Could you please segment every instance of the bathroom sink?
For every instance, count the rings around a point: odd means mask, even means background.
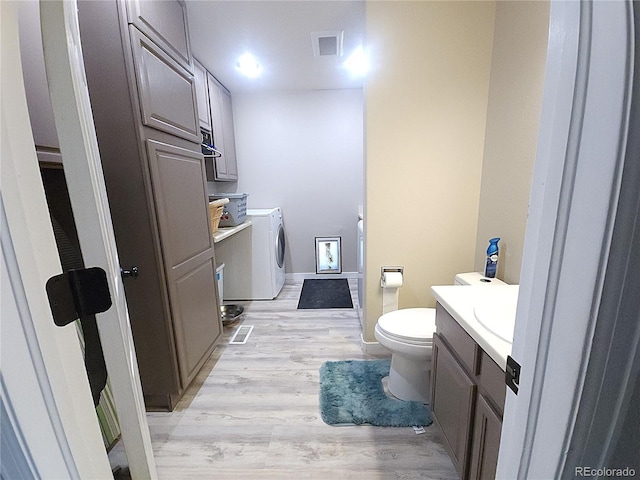
[[[480,325],[502,340],[512,344],[513,340],[518,294],[518,289],[510,289],[502,293],[506,293],[498,298],[492,298],[479,301],[474,307],[474,316]]]

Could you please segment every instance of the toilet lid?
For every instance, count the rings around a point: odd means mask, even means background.
[[[378,326],[386,334],[400,338],[410,340],[419,340],[427,343],[431,343],[436,329],[435,322],[435,309],[429,308],[413,308],[409,309],[402,309],[387,313],[381,316],[378,321]]]

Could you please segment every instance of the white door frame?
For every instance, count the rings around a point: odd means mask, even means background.
[[[1,62],[1,122],[0,233],[2,249],[1,355],[2,451],[2,476],[8,478],[110,478],[111,471],[99,427],[75,326],[60,328],[54,325],[44,286],[49,278],[60,273],[61,269],[41,179],[28,115],[20,55],[16,6],[14,2],[0,2]]]
[[[621,156],[620,132],[625,130],[625,94],[633,64],[629,65],[629,2],[552,2],[549,46],[541,127],[528,220],[513,355],[522,365],[519,395],[507,394],[498,471],[498,478],[556,478],[564,467],[565,449],[571,439],[601,293],[620,180]],[[98,315],[101,336],[112,348],[104,349],[109,372],[119,378],[116,398],[117,408],[134,418],[133,425],[123,418],[123,435],[134,478],[154,478],[155,474],[135,359],[133,347],[108,211],[82,67],[74,3],[45,2],[43,29],[50,31],[44,44],[50,47],[70,40],[70,50],[63,49],[49,70],[54,108],[58,116],[73,115],[58,127],[65,158],[65,170],[75,171],[69,185],[93,185],[89,192],[69,191],[73,201],[86,201],[93,231],[78,231],[86,264],[106,269],[114,302],[111,311]],[[67,431],[70,448],[81,478],[102,477],[84,473],[103,469],[106,456],[94,458],[97,425],[72,426],[92,405],[86,378],[78,378],[79,348],[68,329],[54,328],[42,291],[43,280],[60,271],[50,227],[42,228],[48,221],[31,138],[31,154],[24,156],[24,129],[27,125],[25,96],[8,91],[3,77],[2,106],[2,199],[23,283],[45,363],[56,403]],[[2,1],[2,71],[17,76],[20,68],[6,69],[9,30],[11,6]],[[22,101],[23,118],[5,117],[8,101]],[[60,97],[73,101],[72,108],[61,107]]]
[[[628,126],[634,62],[633,12],[630,2],[555,2],[551,2],[549,42],[541,123],[525,241],[515,335],[512,355],[522,366],[518,396],[507,390],[497,477],[505,479],[558,478],[572,466],[565,464],[567,451],[572,441],[580,397],[596,394],[583,388],[605,278],[620,187]]]
[[[135,352],[110,213],[85,75],[80,38],[76,0],[44,1],[40,4],[44,53],[48,82],[71,204],[73,209],[84,263],[88,266],[98,266],[106,271],[113,304],[109,310],[96,316],[105,358],[131,475],[136,479],[157,478]]]

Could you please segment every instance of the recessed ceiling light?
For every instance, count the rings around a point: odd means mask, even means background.
[[[357,76],[363,76],[369,71],[370,65],[368,56],[362,47],[357,47],[349,57],[345,61],[343,65],[352,75]]]
[[[253,55],[247,52],[240,56],[237,63],[237,69],[244,75],[249,78],[255,78],[259,76],[262,72],[262,68]]]

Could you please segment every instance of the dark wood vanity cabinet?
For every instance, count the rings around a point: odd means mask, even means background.
[[[437,304],[432,364],[432,410],[435,421],[443,435],[445,445],[460,477],[465,480],[495,479],[506,388],[504,381],[504,372],[478,345],[440,304]]]
[[[440,336],[436,334],[433,347],[432,368],[433,384],[438,386],[432,391],[432,410],[439,426],[443,432],[450,455],[458,473],[464,476],[470,445],[468,432],[470,431],[473,417],[477,387],[472,378],[467,373],[451,349],[442,341]]]
[[[476,401],[475,418],[473,432],[471,458],[468,478],[473,479],[495,479],[502,424],[502,415],[497,413],[488,400],[481,394],[479,394]]]
[[[187,28],[185,4],[179,1],[108,0],[110,1],[79,1],[78,12],[86,75],[119,257],[123,268],[138,267],[139,277],[125,279],[125,289],[146,408],[172,410],[211,353],[222,332],[215,269],[214,245],[208,218],[208,199],[195,93],[195,81]]]

